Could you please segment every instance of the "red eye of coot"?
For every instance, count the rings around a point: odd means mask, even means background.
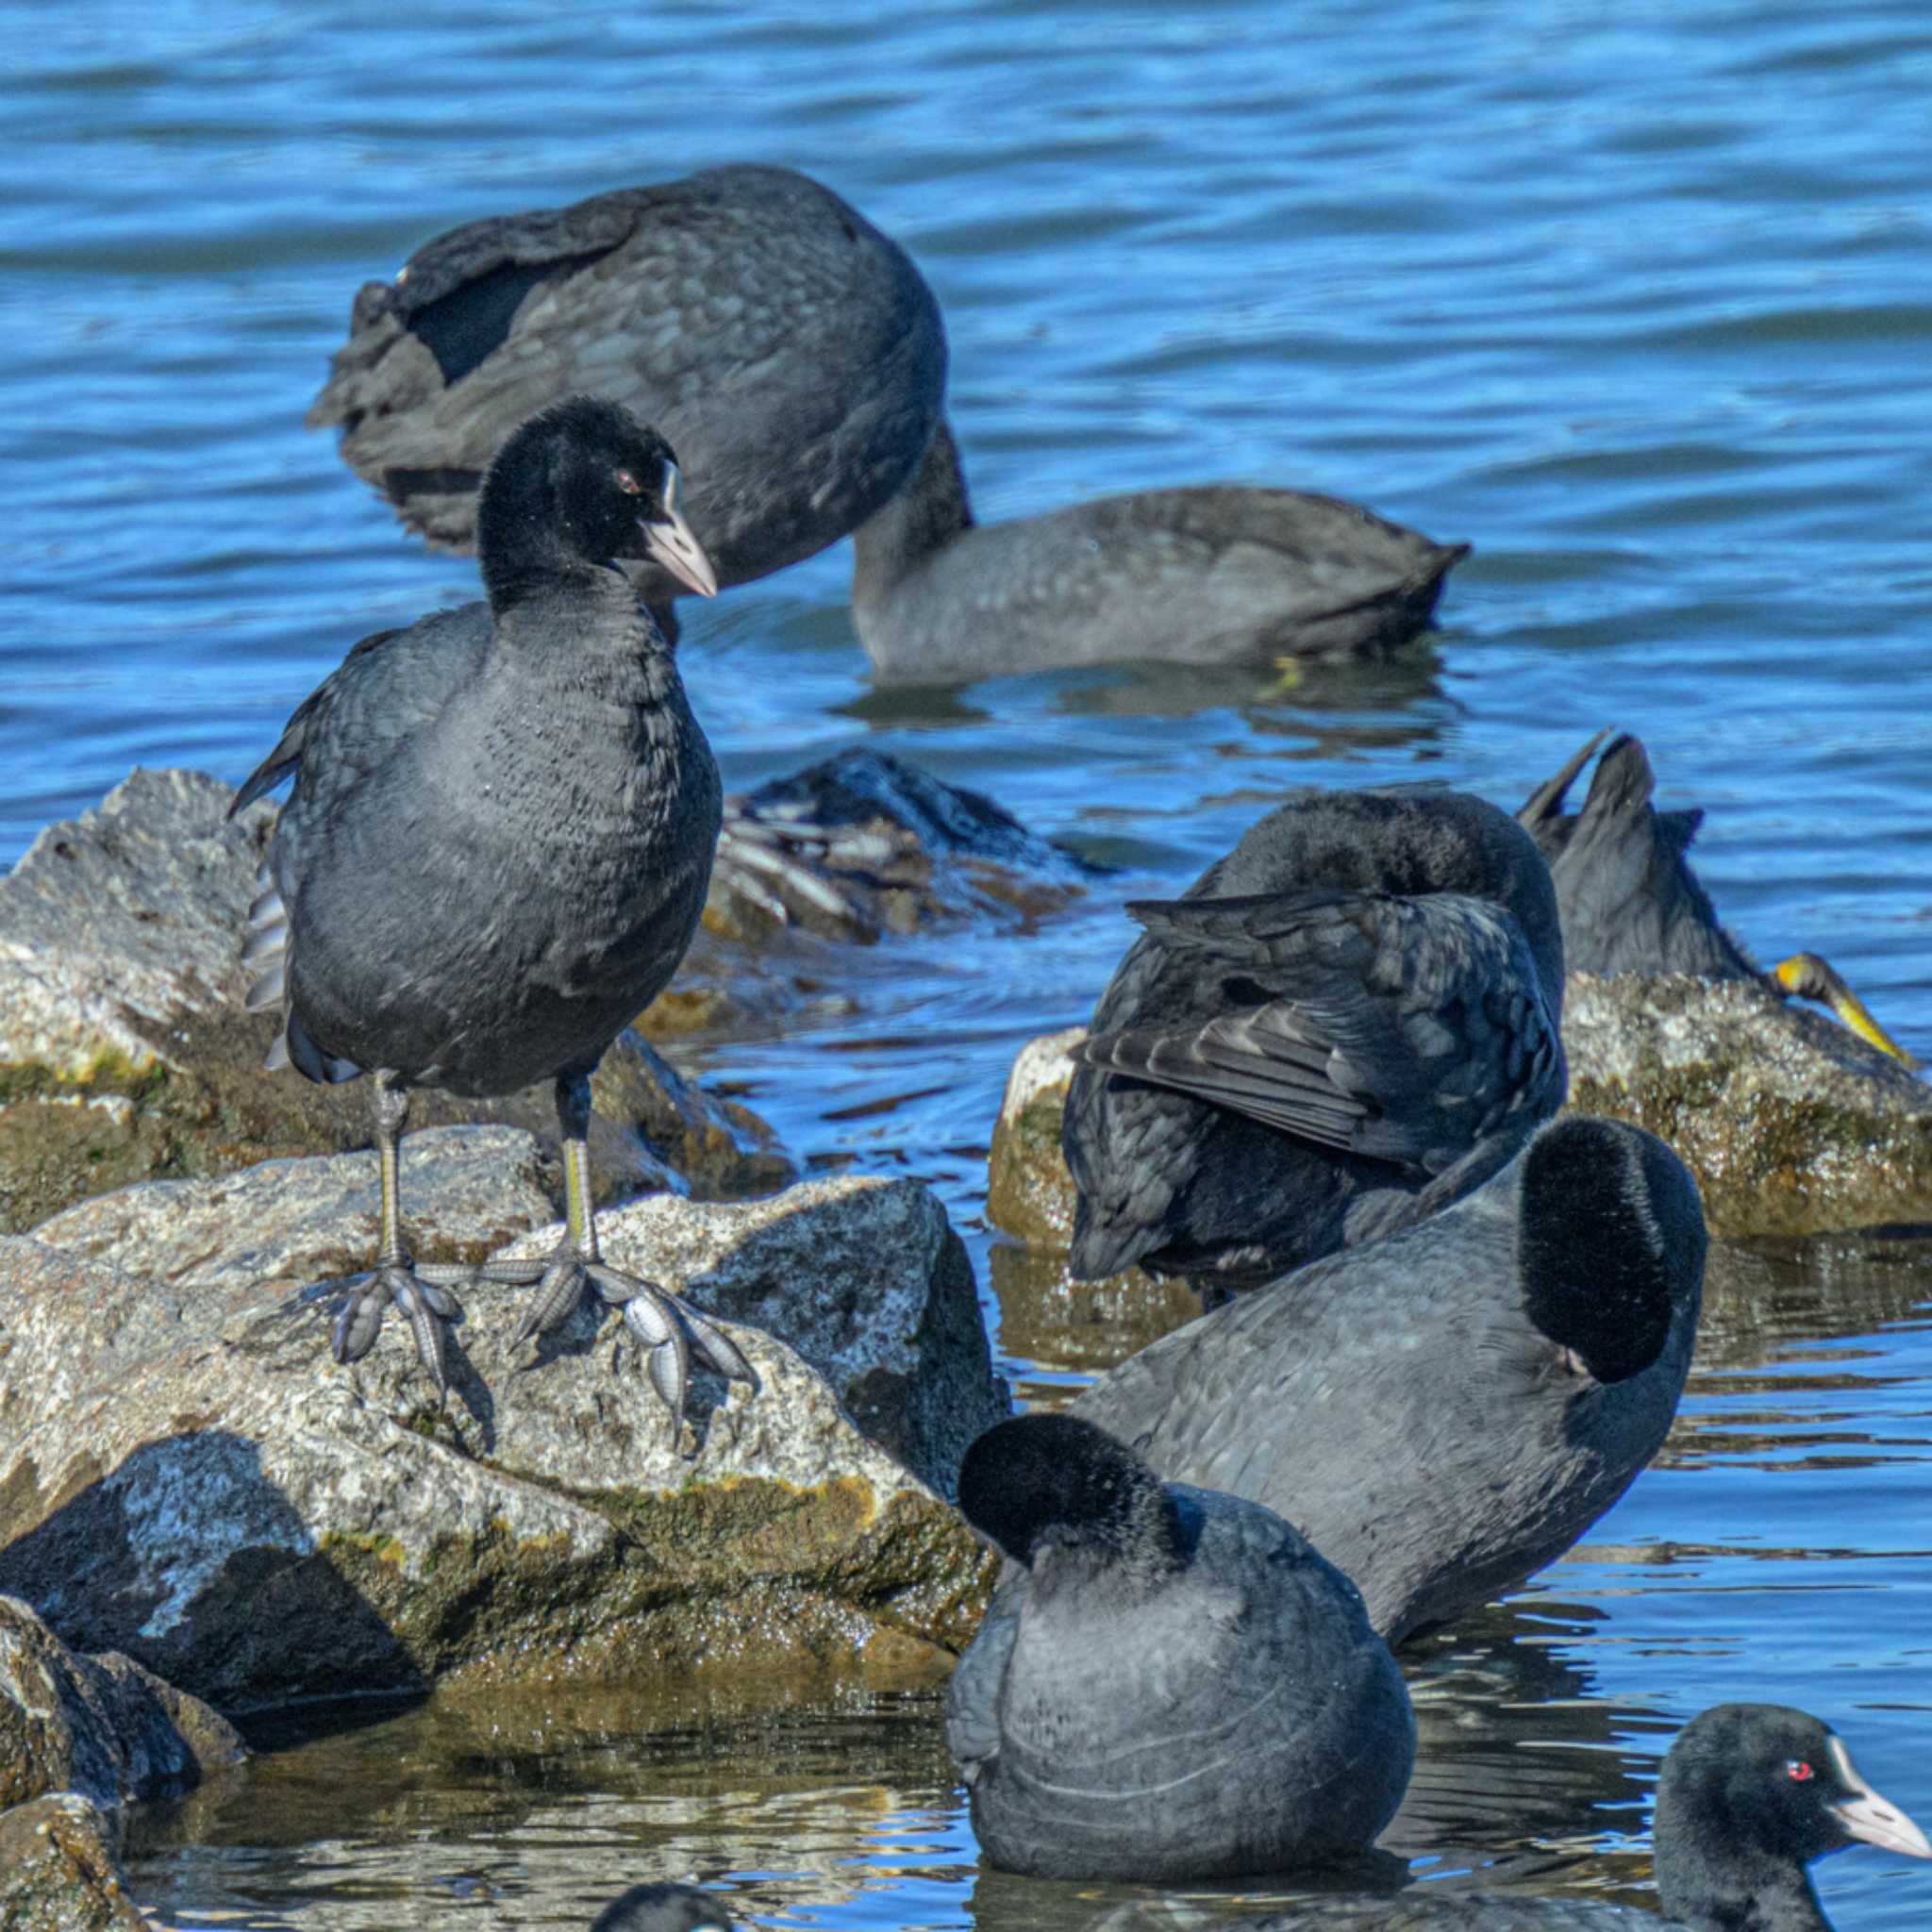
[[[1794,1781],[1806,1781],[1811,1779],[1814,1775],[1813,1768],[1808,1762],[1802,1760],[1790,1760],[1786,1765],[1785,1769],[1787,1776]]]
[[[619,489],[625,493],[634,494],[641,493],[641,486],[628,470],[619,470],[615,475],[615,480]]]

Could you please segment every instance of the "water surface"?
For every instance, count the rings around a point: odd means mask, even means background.
[[[0,442],[11,563],[0,593],[0,856],[144,762],[242,774],[350,641],[474,590],[470,565],[416,547],[301,422],[358,285],[456,221],[741,158],[818,173],[912,248],[949,317],[955,416],[982,513],[1005,516],[1132,484],[1229,475],[1334,491],[1475,548],[1426,643],[1388,667],[1304,676],[1086,672],[918,692],[874,690],[844,613],[842,549],[691,615],[681,660],[732,784],[869,742],[989,791],[1037,828],[1124,869],[1041,932],[926,935],[819,974],[856,991],[765,1037],[702,1048],[807,1158],[930,1176],[974,1245],[996,1337],[1024,1391],[1046,1393],[1124,1346],[1117,1313],[1041,1301],[981,1226],[985,1142],[1010,1053],[1025,1036],[1082,1018],[1127,938],[1121,901],[1182,884],[1291,782],[1440,776],[1511,804],[1600,724],[1641,729],[1672,803],[1706,806],[1703,875],[1747,945],[1828,951],[1909,1046],[1932,1054],[1932,489],[1927,384],[1932,29],[1917,6],[1528,1],[1167,5],[942,0],[904,11],[695,4],[589,17],[475,0],[411,7],[98,0],[87,8],[0,7],[13,62],[0,114],[0,317],[8,348]],[[1398,1848],[1508,1882],[1639,1893],[1655,1757],[1680,1719],[1716,1698],[1775,1694],[1839,1721],[1879,1788],[1930,1813],[1925,1253],[1914,1244],[1827,1242],[1744,1257],[1717,1280],[1703,1360],[1670,1450],[1570,1562],[1416,1660],[1429,1754]],[[931,1693],[831,1694],[782,1712],[653,1685],[628,1708],[406,1712],[283,1748],[144,1824],[136,1890],[181,1924],[577,1924],[625,1881],[697,1871],[754,1916],[834,1927],[1085,1924],[1115,1894],[983,1874],[936,1737]],[[1932,1916],[1927,1872],[1863,1852],[1820,1874],[1840,1925],[1906,1927]]]

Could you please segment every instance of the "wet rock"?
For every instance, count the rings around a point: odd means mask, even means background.
[[[1024,1240],[1065,1246],[1071,1239],[1075,1191],[1060,1150],[1060,1124],[1074,1071],[1072,1053],[1088,1032],[1082,1025],[1029,1040],[1021,1049],[1010,1069],[991,1139],[989,1159],[988,1217],[1001,1229]]]
[[[699,1380],[683,1454],[620,1322],[587,1306],[532,1355],[510,1341],[528,1290],[470,1288],[451,1348],[452,1402],[439,1409],[397,1324],[353,1370],[328,1360],[326,1296],[291,1297],[262,1268],[309,1274],[341,1247],[330,1211],[373,1227],[372,1160],[303,1160],[240,1180],[155,1183],[67,1211],[32,1241],[0,1241],[0,1587],[26,1597],[70,1644],[123,1649],[166,1677],[230,1708],[421,1686],[443,1676],[519,1684],[561,1668],[580,1678],[713,1665],[787,1669],[851,1661],[901,1671],[963,1643],[982,1604],[989,1565],[941,1493],[963,1443],[1003,1410],[962,1251],[936,1201],[917,1183],[839,1178],[733,1208],[654,1197],[599,1218],[606,1257],[685,1292],[724,1320],[759,1378],[757,1391]],[[535,1208],[532,1144],[494,1209],[469,1191],[474,1157],[503,1175],[502,1130],[454,1129],[423,1135],[404,1185],[426,1253],[463,1247]],[[247,1211],[231,1239],[219,1218],[238,1205]]]
[[[149,1924],[127,1896],[114,1862],[114,1829],[111,1819],[82,1796],[69,1793],[43,1797],[0,1813],[0,1926],[7,1932],[152,1932]]]
[[[275,808],[261,804],[229,824],[230,788],[200,773],[138,771],[80,819],[47,826],[0,887],[0,1231],[19,1231],[76,1200],[149,1176],[215,1175],[279,1156],[330,1152],[369,1144],[369,1096],[363,1082],[331,1090],[260,1070],[274,1022],[243,1011],[240,939]],[[667,1065],[639,1034],[628,1031],[607,1055],[594,1081],[593,1164],[601,1198],[670,1185],[710,1198],[738,1197],[781,1186],[793,1173],[765,1124],[738,1104],[708,1095]],[[466,1102],[431,1091],[417,1095],[412,1119],[423,1125],[465,1119],[503,1121],[554,1137],[554,1104],[547,1085],[497,1102]]]
[[[1569,1104],[1574,1109],[1632,1121],[1669,1141],[1696,1175],[1711,1229],[1720,1234],[1793,1234],[1932,1218],[1932,1087],[1825,1016],[1748,982],[1676,975],[1572,975],[1566,983],[1563,1034],[1571,1071]]]
[[[31,1801],[51,1791],[71,1790],[102,1807],[188,1790],[208,1771],[239,1761],[247,1754],[238,1732],[207,1705],[166,1683],[123,1654],[79,1657],[68,1649],[25,1601],[0,1595],[0,1808]]]
[[[985,913],[1029,915],[1064,903],[1078,892],[1090,869],[1073,856],[1030,833],[991,798],[940,780],[890,755],[863,749],[846,752],[741,797],[714,880],[705,923],[724,937],[756,938],[774,925],[796,924],[825,937],[870,942],[884,935]]]
[[[1007,1356],[1052,1365],[1056,1371],[1101,1374],[1203,1312],[1202,1300],[1183,1278],[1158,1280],[1136,1268],[1096,1282],[1074,1281],[1068,1274],[1065,1243],[995,1243],[988,1255],[991,1281],[999,1308],[1002,1350]],[[1076,1385],[1027,1390],[1029,1406],[1054,1406],[1079,1393]]]
[[[1721,1235],[1798,1235],[1932,1219],[1932,1086],[1820,1012],[1779,998],[1756,982],[1679,975],[1572,975],[1567,979],[1563,1024],[1571,1109],[1629,1121],[1658,1135],[1680,1155],[1699,1183],[1710,1229]],[[1071,1230],[1075,1191],[1059,1152],[1059,1123],[1073,1069],[1067,1052],[1084,1034],[1077,1028],[1030,1041],[1014,1062],[991,1147],[988,1212],[998,1226],[1029,1241],[1064,1247]]]

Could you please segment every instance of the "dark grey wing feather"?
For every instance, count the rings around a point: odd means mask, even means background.
[[[353,1061],[325,1052],[308,1034],[287,1005],[293,958],[288,943],[289,910],[300,887],[304,831],[327,816],[331,804],[380,765],[400,742],[427,725],[479,665],[491,635],[488,606],[478,603],[434,614],[412,626],[375,633],[358,641],[337,669],[298,706],[275,746],[244,782],[230,808],[230,817],[291,776],[295,790],[282,809],[249,913],[242,960],[257,974],[246,997],[248,1011],[280,1010],[284,1023],[265,1062],[271,1071],[291,1064],[312,1081],[332,1083],[353,1078],[363,1070]]]
[[[1088,1063],[1214,1104],[1321,1145],[1439,1174],[1514,1114],[1541,1120],[1561,1104],[1565,1074],[1558,1030],[1543,1002],[1533,959],[1516,921],[1493,904],[1455,894],[1304,893],[1139,905],[1131,908],[1161,944],[1212,953],[1232,1009],[1205,1022],[1149,1025],[1096,1035],[1079,1052]]]

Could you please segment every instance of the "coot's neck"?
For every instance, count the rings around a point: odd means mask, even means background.
[[[854,602],[884,591],[974,525],[966,483],[949,425],[941,419],[917,470],[901,491],[855,532]]]
[[[1668,1922],[1694,1932],[1832,1932],[1805,1868],[1757,1855],[1728,1854],[1701,1843],[1674,1857],[1667,1842],[1659,1847],[1657,1862],[1659,1899]]]
[[[537,597],[580,594],[600,602],[609,593],[607,579],[624,580],[602,561],[586,556],[554,501],[549,477],[540,470],[526,467],[509,475],[495,467],[487,475],[477,510],[476,530],[480,572],[493,613],[500,619],[511,609]]]

